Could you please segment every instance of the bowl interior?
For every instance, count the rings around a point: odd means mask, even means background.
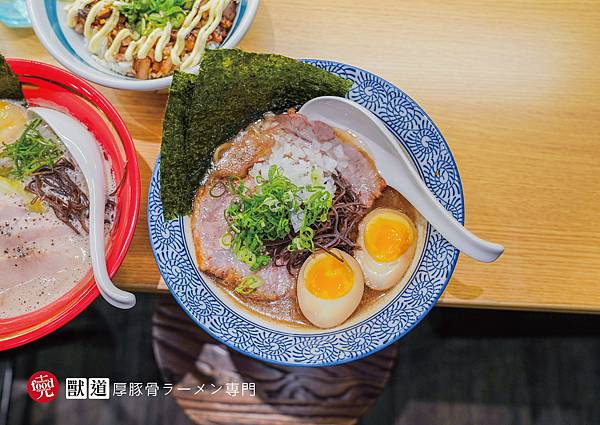
[[[79,120],[92,132],[111,162],[113,172],[117,183],[123,179],[123,184],[117,195],[116,219],[110,234],[107,247],[107,263],[109,274],[114,275],[123,259],[130,243],[138,216],[140,195],[140,179],[133,142],[121,118],[105,97],[88,83],[69,73],[56,67],[38,62],[16,59],[8,59],[9,64],[23,85],[23,91],[29,106],[44,106],[67,113]],[[90,270],[87,275],[74,287],[56,301],[34,312],[12,318],[0,320],[0,349],[5,349],[25,343],[45,335],[73,318],[96,298],[98,291]]]
[[[66,24],[66,14],[65,3],[59,0],[28,0],[28,7],[33,27],[39,39],[55,58],[64,66],[76,74],[94,82],[115,88],[137,90],[159,90],[169,86],[173,78],[167,77],[152,80],[140,80],[117,73],[103,65],[87,48],[84,38]],[[240,0],[237,7],[236,19],[227,37],[222,43],[222,47],[229,48],[235,47],[248,29],[254,17],[258,4],[258,0]],[[191,72],[197,72],[197,68],[191,68]]]
[[[198,270],[189,233],[189,220],[183,216],[171,221],[164,220],[160,198],[160,170],[157,161],[150,186],[148,201],[148,221],[151,243],[159,269],[173,296],[191,318],[213,337],[242,353],[262,360],[285,365],[304,366],[329,366],[356,360],[384,348],[400,338],[420,322],[431,309],[443,291],[452,273],[458,257],[458,251],[428,224],[424,224],[421,232],[422,244],[406,280],[398,285],[379,304],[356,315],[340,327],[326,330],[288,328],[279,322],[266,321],[256,314],[243,311]],[[330,61],[306,60],[314,65],[352,81],[353,86],[347,97],[362,105],[382,120],[414,163],[416,169],[436,198],[460,222],[464,222],[464,207],[461,182],[455,162],[443,137],[431,119],[410,97],[388,82],[368,72],[352,66]]]
[[[421,262],[424,254],[424,248],[428,230],[428,224],[422,216],[417,212],[416,224],[418,237],[416,251],[412,263],[403,277],[393,288],[385,291],[385,295],[360,308],[339,326],[327,329],[323,329],[310,325],[301,326],[286,322],[271,319],[259,313],[252,311],[226,291],[209,275],[198,271],[199,275],[210,290],[217,297],[230,309],[236,312],[250,322],[281,332],[314,335],[324,334],[341,330],[347,329],[366,320],[379,311],[404,290],[410,281],[414,278],[414,274]],[[189,251],[194,267],[199,271],[190,217],[183,217],[183,228],[186,247]]]

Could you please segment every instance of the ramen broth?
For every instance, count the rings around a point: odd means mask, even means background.
[[[287,294],[274,301],[269,301],[258,299],[241,294],[235,291],[237,282],[226,281],[212,275],[211,279],[230,297],[245,310],[252,314],[258,314],[267,319],[293,326],[308,327],[315,327],[304,316],[300,309],[295,288]],[[405,213],[417,226],[423,220],[411,204],[396,190],[387,186],[369,209],[365,210],[365,215],[376,208],[384,207],[393,209]],[[236,170],[248,168],[258,156],[257,151],[262,155],[271,149],[271,141],[265,146],[262,138],[258,132],[258,137],[252,137],[253,149],[247,150],[242,148],[241,153],[248,152],[245,156],[234,161]],[[348,320],[367,310],[379,300],[398,289],[396,285],[386,290],[373,290],[366,285],[360,304]],[[365,154],[368,159],[372,161],[355,136],[345,131],[335,129],[336,137],[344,143],[352,144]],[[238,137],[218,148],[212,162],[217,163],[235,143],[241,143],[242,137]],[[224,161],[225,168],[222,161],[220,167],[212,169],[215,176],[221,173],[228,174],[235,171],[227,168],[227,164],[232,161]],[[357,235],[355,231],[351,236],[354,241]],[[240,167],[241,163],[250,165]],[[250,131],[254,131],[251,126]]]
[[[6,319],[33,312],[52,303],[77,286],[90,271],[89,238],[87,233],[78,222],[74,224],[77,232],[60,220],[46,201],[37,202],[37,208],[32,208],[34,195],[23,189],[34,177],[27,177],[23,182],[5,179],[0,191],[0,319]],[[110,199],[112,207],[106,208],[105,221],[105,233],[109,232],[115,219],[114,194],[116,186],[110,161],[104,160],[107,199]],[[83,174],[64,147],[62,157],[74,164],[75,169],[66,171],[67,175],[86,196],[88,192]]]
[[[227,283],[222,280],[213,278],[214,281],[223,289],[225,293],[248,311],[254,314],[259,314],[271,320],[285,323],[285,325],[314,327],[303,315],[299,308],[295,291],[279,300],[271,302],[265,302],[241,295],[234,290],[236,285]],[[389,186],[384,189],[382,196],[378,198],[367,212],[379,207],[384,207],[396,209],[406,214],[417,224],[420,216],[409,202],[398,192]],[[367,310],[377,301],[396,289],[395,287],[381,291],[374,290],[366,286],[361,301],[358,307],[349,320],[353,317],[365,310]]]

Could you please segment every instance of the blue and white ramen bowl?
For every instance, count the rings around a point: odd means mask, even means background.
[[[342,325],[331,329],[299,328],[268,320],[243,308],[197,268],[189,216],[165,222],[160,196],[159,159],[155,167],[150,184],[148,204],[148,222],[151,243],[159,269],[171,293],[192,320],[213,337],[239,352],[264,361],[293,366],[331,366],[356,360],[374,353],[400,339],[424,318],[439,298],[446,286],[457,262],[459,252],[428,224],[424,221],[415,258],[404,279],[384,296],[355,314]],[[388,82],[368,72],[352,66],[330,61],[306,60],[311,64],[350,80],[354,83],[347,97],[367,108],[383,121],[412,160],[417,171],[438,200],[459,222],[464,223],[464,208],[462,188],[458,171],[449,148],[440,132],[427,114],[406,94]]]

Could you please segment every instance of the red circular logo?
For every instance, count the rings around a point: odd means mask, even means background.
[[[35,401],[41,403],[46,403],[52,401],[58,395],[59,385],[58,380],[55,375],[47,371],[38,371],[29,378],[27,386],[27,390],[30,397]]]

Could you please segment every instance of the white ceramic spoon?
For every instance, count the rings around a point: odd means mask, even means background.
[[[371,155],[380,174],[388,184],[402,194],[429,223],[456,248],[474,259],[485,262],[493,262],[505,251],[503,246],[480,239],[459,223],[434,197],[420,177],[395,138],[378,118],[365,108],[345,98],[326,96],[313,99],[305,104],[299,112],[311,119],[322,121],[334,127],[349,131],[357,136]]]
[[[89,233],[90,253],[94,277],[100,292],[104,299],[112,305],[122,309],[132,308],[136,302],[135,296],[131,293],[119,289],[112,282],[107,271],[105,253],[104,223],[105,211],[105,186],[103,158],[96,141],[87,129],[77,120],[61,112],[46,108],[34,107],[28,109],[30,114],[38,116],[45,121],[64,144],[83,173],[88,187],[89,195]]]

